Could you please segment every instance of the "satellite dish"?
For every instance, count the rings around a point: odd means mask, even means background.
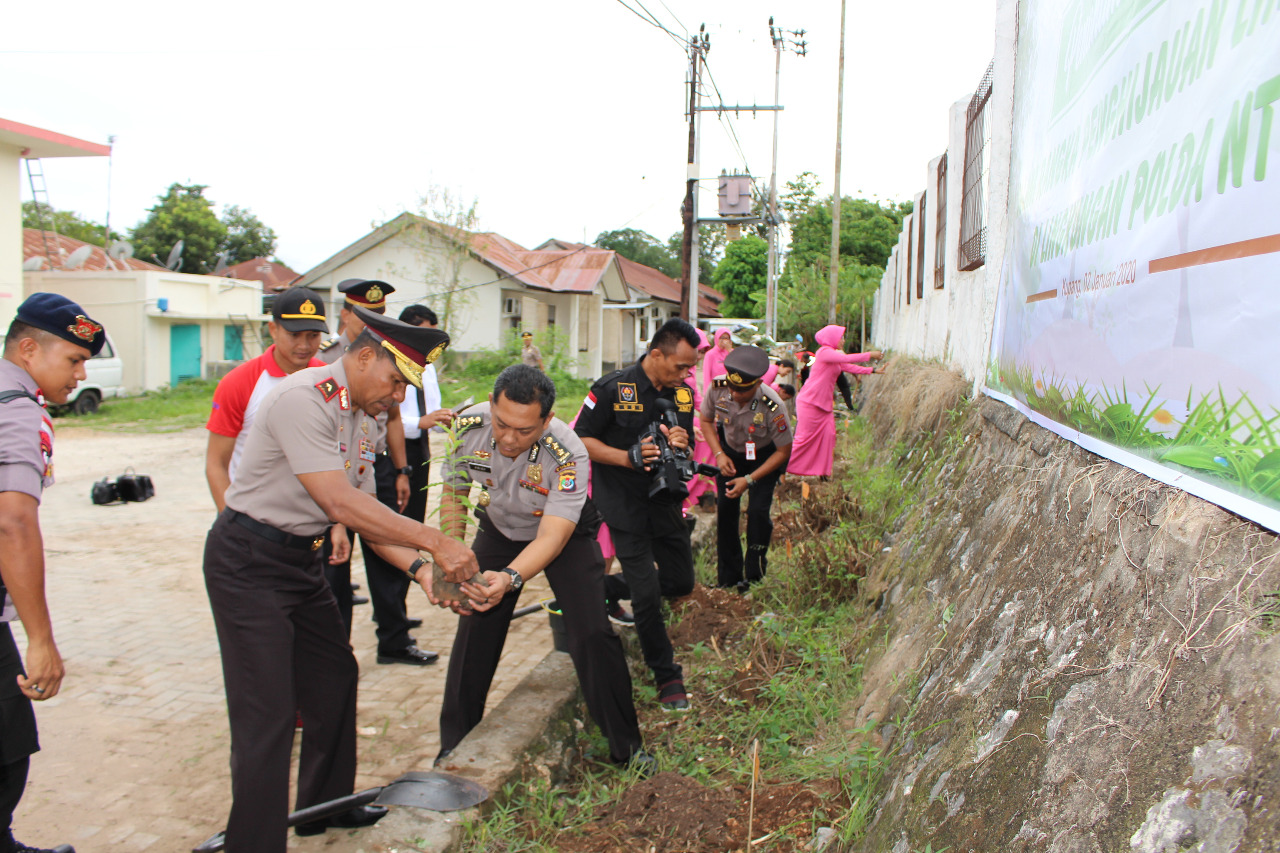
[[[92,254],[93,247],[90,245],[84,245],[72,252],[63,264],[63,268],[67,270],[77,269],[83,266]]]
[[[33,256],[26,259],[23,265],[23,271],[38,271],[42,270],[45,264],[45,258],[38,256]]]
[[[212,274],[219,275],[225,271],[228,267],[229,251],[223,251],[218,254],[216,264]]]
[[[179,240],[172,249],[164,265],[168,269],[172,271],[177,270],[181,263],[181,258],[184,244],[184,240]]]
[[[110,244],[108,253],[111,258],[117,260],[125,260],[133,257],[134,247],[126,241],[115,241]]]

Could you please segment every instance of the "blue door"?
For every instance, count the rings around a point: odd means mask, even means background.
[[[239,361],[243,360],[243,347],[239,327],[232,325],[226,325],[224,328],[224,360],[231,361]]]
[[[171,363],[171,386],[175,386],[184,379],[201,377],[201,327],[197,325],[173,325],[171,329],[170,343]]]

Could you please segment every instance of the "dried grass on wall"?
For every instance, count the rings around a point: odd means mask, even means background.
[[[971,389],[971,382],[958,373],[933,363],[923,362],[903,356],[894,356],[886,362],[886,374],[863,378],[864,398],[861,412],[874,426],[876,441],[882,445],[891,444],[926,433],[936,433],[947,426],[947,413],[958,406]]]

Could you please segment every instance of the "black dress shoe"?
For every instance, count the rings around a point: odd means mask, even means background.
[[[422,666],[433,664],[438,660],[439,654],[433,651],[423,650],[415,645],[410,645],[399,651],[391,653],[378,652],[376,660],[380,664],[393,664],[397,663],[404,664]]]
[[[409,618],[406,623],[408,629],[413,629],[420,628],[424,621],[420,618]]]
[[[354,595],[352,598],[352,605],[363,605],[369,603],[369,598],[365,596],[359,595]]]
[[[299,825],[294,828],[297,836],[310,836],[322,834],[329,828],[358,828],[372,825],[386,815],[388,808],[380,806],[367,805],[354,808],[340,814],[319,820]]]

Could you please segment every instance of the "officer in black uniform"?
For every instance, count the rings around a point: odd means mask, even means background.
[[[0,537],[0,724],[0,853],[75,853],[68,844],[49,851],[16,842],[10,830],[12,818],[26,785],[30,756],[40,749],[32,702],[53,698],[58,692],[66,670],[54,639],[45,593],[45,564],[37,512],[43,489],[53,484],[53,428],[45,403],[63,404],[85,374],[84,362],[99,352],[106,337],[102,326],[86,316],[81,306],[55,293],[35,293],[20,305],[6,337],[0,371]],[[25,671],[8,622],[20,617],[28,639]]]
[[[786,409],[778,394],[760,381],[770,366],[766,351],[754,346],[739,346],[725,358],[726,375],[717,378],[703,400],[701,415],[703,433],[713,450],[719,470],[717,512],[718,586],[743,590],[765,576],[772,533],[771,507],[774,491],[791,455],[792,435]],[[741,497],[748,494],[747,549],[745,572],[739,530]]]
[[[692,325],[673,317],[655,333],[648,350],[635,365],[603,377],[593,385],[579,413],[575,429],[591,457],[592,496],[610,530],[622,574],[606,575],[606,596],[611,605],[621,599],[632,601],[636,629],[647,665],[653,673],[660,703],[665,711],[686,711],[690,706],[680,665],[676,663],[661,611],[662,598],[689,595],[695,582],[689,529],[681,513],[682,498],[663,493],[650,498],[650,467],[660,454],[657,446],[640,438],[651,422],[661,419],[654,405],[661,398],[675,403],[679,427],[666,431],[672,448],[688,451],[694,416],[693,392],[685,383],[697,359],[698,334]]]

